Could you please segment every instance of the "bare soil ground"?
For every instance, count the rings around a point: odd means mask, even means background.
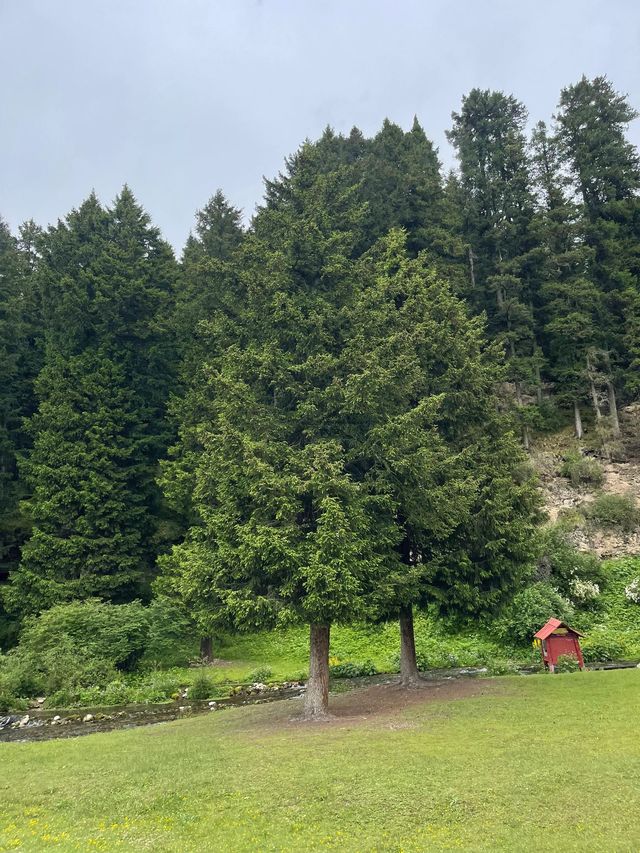
[[[503,691],[507,685],[498,679],[454,678],[436,682],[425,680],[424,685],[414,688],[403,688],[396,679],[367,687],[357,688],[330,696],[330,719],[320,722],[309,722],[301,719],[303,697],[242,711],[244,719],[236,717],[234,729],[263,734],[268,731],[305,730],[311,727],[347,727],[372,722],[386,728],[408,728],[413,724],[402,716],[404,711],[415,706],[455,700],[461,700]]]

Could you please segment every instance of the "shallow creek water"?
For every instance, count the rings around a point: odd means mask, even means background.
[[[252,705],[298,698],[304,694],[304,686],[291,687],[273,687],[257,692],[251,688],[226,698],[208,701],[193,701],[183,700],[153,704],[137,704],[106,707],[66,709],[31,709],[24,714],[0,715],[0,742],[26,742],[83,736],[89,734],[145,726],[239,706]],[[343,692],[354,688],[386,683],[397,683],[399,677],[385,674],[332,682],[332,693]],[[443,681],[461,678],[471,678],[487,675],[487,668],[457,668],[459,669],[433,670],[422,674],[426,681]],[[589,665],[595,669],[614,669],[635,666],[636,661]],[[522,675],[532,674],[535,668],[519,670]]]

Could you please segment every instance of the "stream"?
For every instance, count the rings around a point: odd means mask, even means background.
[[[303,695],[306,686],[277,686],[253,685],[244,691],[225,698],[207,701],[190,701],[186,699],[154,704],[135,704],[105,707],[66,709],[31,709],[27,712],[0,716],[0,742],[28,742],[75,737],[101,732],[106,732],[155,724],[240,706],[252,705],[297,698]],[[331,686],[332,693],[384,683],[397,683],[398,676],[379,674],[346,680],[334,681]],[[442,681],[460,678],[479,677],[487,674],[487,668],[461,668],[429,671],[421,674],[426,681]],[[609,662],[589,665],[589,669],[616,669],[640,666],[635,662]],[[521,668],[520,674],[527,675],[539,672],[539,668]]]

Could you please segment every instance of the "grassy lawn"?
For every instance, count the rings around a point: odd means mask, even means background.
[[[332,849],[341,851],[522,850],[628,851],[640,849],[640,740],[637,733],[637,709],[640,705],[640,670],[549,676],[513,677],[474,683],[472,697],[440,702],[431,687],[420,692],[420,698],[397,712],[365,710],[364,716],[352,713],[327,726],[305,726],[288,722],[298,706],[293,702],[237,709],[142,729],[36,744],[0,744],[0,850],[259,851]],[[336,697],[336,710],[345,700],[358,709],[357,694]]]

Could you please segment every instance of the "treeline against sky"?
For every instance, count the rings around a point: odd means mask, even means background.
[[[275,624],[290,612],[315,625],[405,609],[424,600],[470,613],[506,594],[528,554],[527,543],[536,505],[521,455],[535,431],[570,416],[579,437],[586,426],[619,433],[617,408],[637,396],[640,385],[640,161],[625,132],[637,113],[607,79],[583,80],[563,90],[550,128],[540,121],[528,136],[526,108],[511,95],[475,89],[465,97],[447,133],[459,159],[457,171],[444,175],[435,148],[416,119],[408,133],[387,120],[375,137],[326,132],[287,159],[285,171],[270,182],[249,228],[220,190],[197,215],[195,228],[179,261],[127,187],[108,208],[93,195],[46,231],[28,221],[15,236],[0,223],[0,587],[5,643],[11,626],[60,602],[95,597],[116,603],[152,597],[153,589],[179,596],[198,620],[200,631]]]

